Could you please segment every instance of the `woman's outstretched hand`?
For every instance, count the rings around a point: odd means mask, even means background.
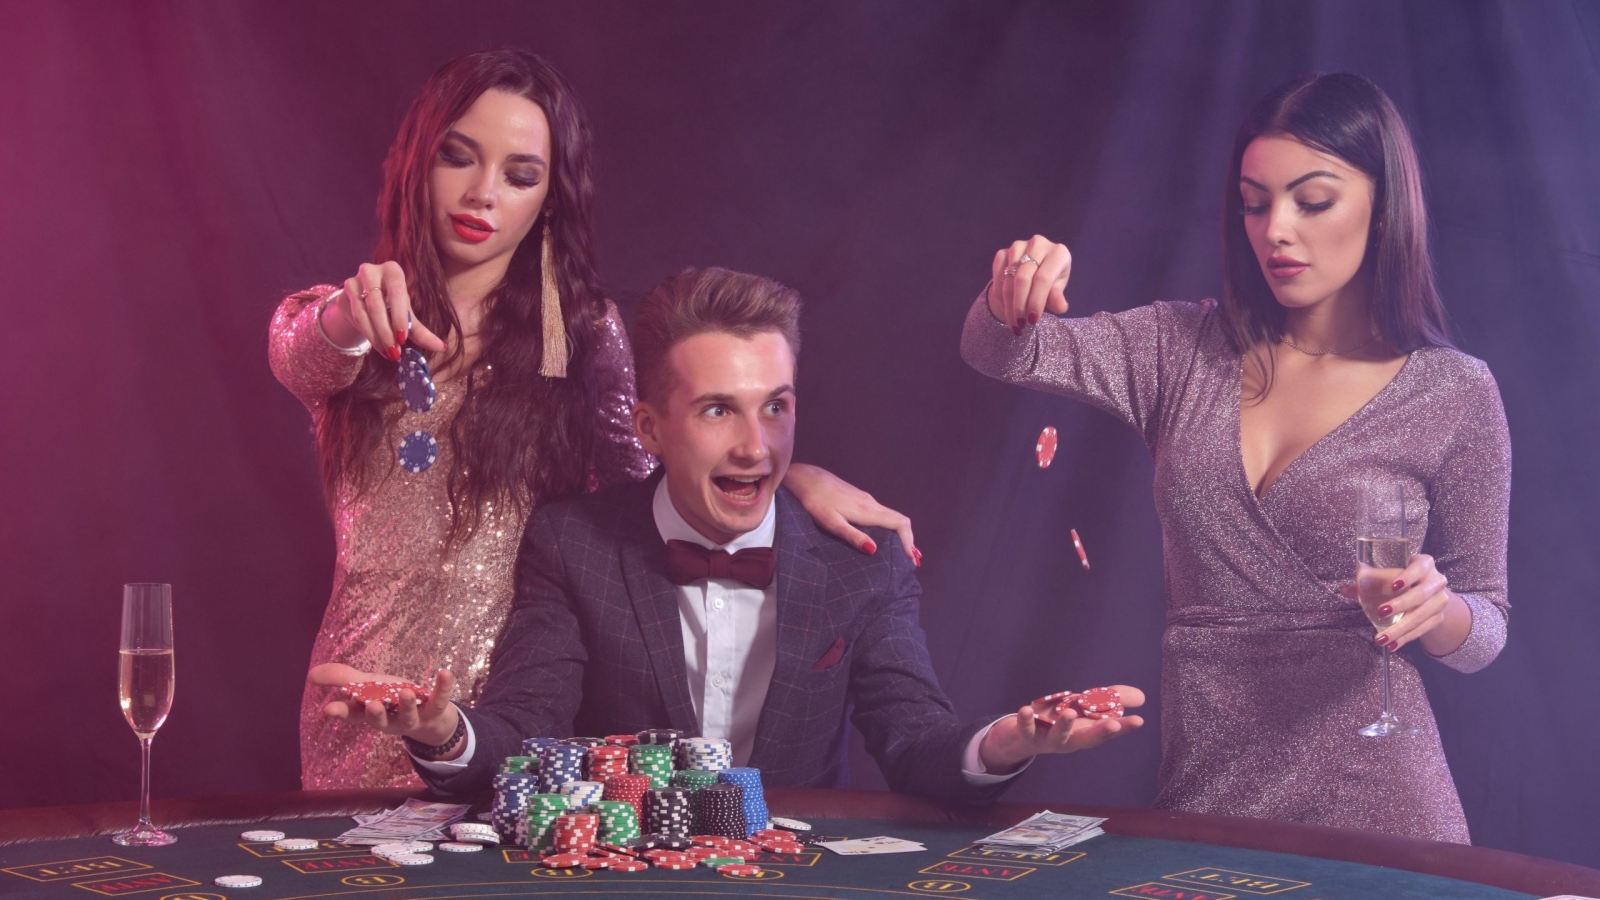
[[[432,353],[443,352],[445,343],[413,317],[404,273],[399,264],[391,261],[380,264],[363,264],[355,276],[345,280],[343,287],[328,303],[322,314],[322,328],[329,339],[341,347],[357,347],[364,340],[370,342],[371,351],[394,361],[400,360],[402,346],[408,338],[423,349]]]
[[[988,294],[989,307],[996,319],[1020,335],[1025,327],[1038,322],[1045,310],[1058,315],[1067,313],[1068,307],[1064,292],[1071,270],[1071,254],[1066,246],[1037,235],[1026,241],[1015,241],[1008,247],[997,251],[992,264],[992,279]]]

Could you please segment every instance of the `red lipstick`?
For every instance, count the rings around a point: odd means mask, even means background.
[[[464,240],[474,243],[480,243],[489,239],[495,230],[487,221],[476,217],[464,214],[451,214],[449,218],[456,233]]]
[[[1308,264],[1288,256],[1274,255],[1267,260],[1266,267],[1269,273],[1280,278],[1288,278],[1299,274],[1309,268]]]

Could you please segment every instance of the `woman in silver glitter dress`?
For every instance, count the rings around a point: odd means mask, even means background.
[[[336,661],[364,670],[428,678],[443,668],[454,673],[461,701],[472,703],[485,680],[494,644],[509,611],[516,548],[532,505],[648,475],[655,464],[634,438],[630,417],[634,391],[631,353],[616,307],[602,295],[593,253],[590,131],[566,80],[532,53],[504,50],[464,55],[439,69],[412,103],[385,162],[376,260],[339,286],[322,285],[286,298],[271,321],[269,355],[274,373],[310,410],[336,541],[334,586],[312,653],[312,665]],[[397,738],[324,717],[327,689],[307,685],[301,709],[302,783],[306,789],[420,785]],[[797,465],[785,481],[821,525],[870,554],[877,548],[849,522],[892,527],[913,548],[908,520],[822,470]],[[436,393],[403,403],[396,379],[412,364],[401,357],[406,345],[428,358]]]
[[[1233,150],[1224,219],[1223,302],[1156,304],[1076,319],[1040,315],[1067,311],[1068,249],[1038,236],[997,252],[990,286],[971,308],[962,338],[962,357],[986,375],[1087,401],[1137,429],[1153,454],[1169,610],[1163,640],[1162,712],[1163,752],[1156,805],[1192,811],[1292,820],[1468,843],[1467,826],[1417,667],[1439,663],[1470,673],[1490,663],[1504,645],[1508,610],[1505,568],[1511,449],[1499,393],[1486,365],[1449,345],[1431,272],[1417,161],[1406,129],[1389,99],[1365,78],[1343,73],[1292,82],[1261,98],[1241,127]],[[1356,486],[1378,479],[1403,484],[1415,554],[1386,606],[1404,617],[1376,637],[1353,593]],[[1391,653],[1396,713],[1422,736],[1371,738],[1356,734],[1380,708],[1381,653]]]

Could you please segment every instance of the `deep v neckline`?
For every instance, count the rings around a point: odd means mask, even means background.
[[[1251,482],[1243,457],[1242,422],[1242,375],[1244,355],[1238,354],[1234,375],[1231,407],[1233,414],[1232,428],[1234,456],[1239,482],[1258,507],[1264,510],[1267,499],[1272,496],[1279,486],[1300,464],[1308,456],[1366,414],[1397,385],[1410,369],[1418,351],[1414,350],[1407,354],[1405,361],[1388,382],[1358,409],[1301,451],[1283,468],[1262,493],[1258,495]]]

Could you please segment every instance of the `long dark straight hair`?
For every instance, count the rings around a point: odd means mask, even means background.
[[[446,477],[452,516],[447,547],[470,535],[490,503],[509,503],[518,508],[571,496],[584,489],[593,451],[598,403],[592,364],[594,325],[606,309],[596,267],[592,223],[591,133],[583,111],[566,80],[539,57],[523,50],[505,49],[474,53],[451,60],[434,73],[411,104],[383,164],[384,183],[378,204],[380,235],[372,260],[398,262],[405,272],[414,316],[436,334],[460,333],[461,326],[448,296],[441,260],[432,234],[429,177],[445,133],[485,91],[500,90],[524,97],[543,108],[552,134],[549,188],[541,219],[514,252],[503,282],[489,296],[481,331],[482,351],[466,373],[466,397],[448,432],[455,462]],[[396,465],[393,458],[383,474],[368,469],[389,418],[400,415],[394,378],[397,364],[369,353],[353,385],[332,397],[318,439],[324,487],[330,503],[346,485],[361,493]],[[539,376],[543,356],[540,247],[544,222],[549,224],[569,354],[567,378]],[[441,369],[455,360],[459,349],[434,366]]]
[[[1239,186],[1243,156],[1248,145],[1259,136],[1288,135],[1320,152],[1334,155],[1373,180],[1375,189],[1368,244],[1362,270],[1369,279],[1367,301],[1373,327],[1388,351],[1399,355],[1426,346],[1452,346],[1435,284],[1428,245],[1428,227],[1417,156],[1409,132],[1389,97],[1369,79],[1348,72],[1295,79],[1279,86],[1257,100],[1241,123],[1234,142],[1224,194],[1222,232],[1224,290],[1221,307],[1226,330],[1235,349],[1242,354],[1260,345],[1277,343],[1283,336],[1286,311],[1274,298],[1245,232]],[[1262,396],[1270,389],[1273,374],[1270,368],[1262,373]]]

